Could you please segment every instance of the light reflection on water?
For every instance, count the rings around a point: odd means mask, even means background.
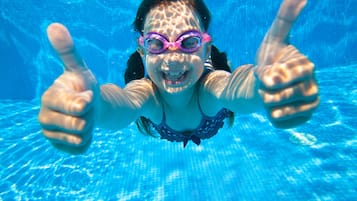
[[[84,156],[71,156],[57,151],[42,137],[37,123],[38,101],[20,101],[4,100],[0,102],[0,179],[0,197],[4,200],[12,199],[25,200],[47,199],[54,200],[83,199],[92,200],[218,200],[234,200],[237,196],[245,200],[263,200],[267,198],[285,200],[351,200],[355,199],[356,175],[356,122],[354,116],[357,112],[356,103],[348,101],[357,97],[352,93],[357,88],[351,83],[356,83],[356,79],[349,76],[356,72],[356,66],[335,67],[319,71],[317,75],[320,81],[321,103],[311,121],[300,127],[289,130],[273,129],[262,112],[251,115],[238,116],[233,128],[225,128],[216,136],[208,140],[204,140],[200,146],[190,143],[184,150],[181,143],[173,143],[141,135],[133,124],[124,130],[113,132],[99,129],[95,130],[93,144]],[[336,79],[344,81],[344,85],[336,86]]]

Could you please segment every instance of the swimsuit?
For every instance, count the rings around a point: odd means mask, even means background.
[[[202,111],[201,107],[199,106],[200,111],[202,115],[202,119],[200,125],[195,129],[191,131],[187,131],[183,132],[176,131],[169,127],[166,123],[166,119],[165,112],[163,112],[163,118],[161,124],[156,124],[150,121],[152,125],[155,129],[160,135],[161,139],[165,139],[174,142],[174,141],[179,142],[183,142],[184,148],[191,139],[196,145],[200,145],[201,139],[205,139],[210,138],[216,134],[220,128],[222,128],[224,124],[224,119],[230,116],[230,111],[225,108],[219,111],[216,115],[212,117],[205,115]]]
[[[204,114],[198,101],[199,110],[202,116],[202,119],[199,125],[196,129],[189,131],[182,132],[176,131],[169,127],[166,123],[166,117],[164,107],[163,110],[163,116],[161,124],[156,124],[149,120],[154,129],[161,135],[161,139],[165,139],[172,142],[183,142],[184,148],[191,139],[196,145],[200,145],[201,139],[205,139],[210,138],[216,134],[217,134],[218,130],[223,127],[224,123],[224,119],[231,116],[231,112],[227,109],[224,108],[218,112],[215,116],[208,116]],[[205,66],[207,71],[203,74],[205,75],[211,71],[210,67]]]

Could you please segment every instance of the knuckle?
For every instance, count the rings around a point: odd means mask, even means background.
[[[81,119],[77,119],[75,122],[74,129],[78,131],[79,132],[81,132],[86,131],[86,130],[88,126],[88,124],[86,120]]]
[[[52,88],[51,87],[45,91],[41,97],[41,103],[43,103],[43,104],[48,102],[48,100],[52,97],[51,93],[52,95]]]
[[[50,121],[48,115],[41,109],[39,114],[38,116],[38,120],[42,126],[43,125],[49,124]]]
[[[44,137],[50,140],[51,138],[51,136],[50,132],[45,129],[42,129],[42,133]]]
[[[318,94],[319,93],[319,89],[317,84],[314,80],[311,85],[311,89],[313,93],[314,94]]]
[[[264,86],[269,88],[275,86],[277,84],[282,82],[283,80],[281,75],[277,73],[271,73],[264,75],[262,81],[262,82]]]
[[[264,103],[269,105],[272,104],[276,105],[280,103],[283,104],[283,102],[289,101],[290,99],[295,98],[296,98],[297,94],[297,91],[295,87],[289,87],[275,92],[269,93],[264,93],[263,95],[263,99]]]
[[[278,95],[282,98],[280,99],[287,99],[296,95],[297,93],[297,89],[294,87],[290,87],[285,89]]]
[[[80,111],[84,110],[87,104],[88,104],[87,100],[86,100],[81,97],[76,97],[73,102],[72,106],[74,110]]]
[[[88,131],[91,126],[91,125],[90,121],[85,118],[80,117],[68,116],[65,121],[64,123],[66,127],[73,131],[75,133],[81,134]]]
[[[266,92],[263,96],[263,99],[265,103],[269,103],[274,101],[274,95],[267,93]]]
[[[282,115],[282,110],[276,109],[278,110],[272,110],[270,116],[271,118],[275,120],[276,119],[280,118]]]
[[[309,96],[315,96],[317,95],[319,90],[318,89],[317,85],[313,83],[314,84],[310,84],[306,90],[306,95]]]
[[[73,136],[71,136],[67,138],[67,142],[71,144],[72,145],[76,146],[80,146],[84,144],[83,138],[79,136],[75,136],[75,137]]]
[[[88,144],[91,140],[91,135],[88,131],[88,133],[86,133],[81,136],[70,136],[69,140],[67,141],[69,142],[71,146],[78,147],[82,147]]]
[[[287,67],[290,71],[291,74],[296,75],[309,74],[307,73],[311,72],[312,64],[305,56],[301,56],[290,60],[287,65],[289,67]]]
[[[313,80],[310,80],[303,82],[298,85],[296,90],[300,96],[310,99],[314,98],[315,99],[318,94],[318,87],[315,81]]]
[[[81,113],[81,112],[85,111],[90,104],[91,100],[91,97],[76,96],[71,101],[70,99],[71,103],[72,104],[68,104],[69,110],[70,111]]]

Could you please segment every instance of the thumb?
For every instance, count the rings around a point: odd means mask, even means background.
[[[59,23],[53,23],[48,26],[47,31],[47,35],[50,42],[52,46],[62,61],[64,65],[64,70],[67,71],[82,71],[87,70],[87,68],[83,60],[80,56],[76,50],[71,36],[67,28],[63,25]]]
[[[284,0],[281,5],[277,15],[272,24],[269,30],[266,34],[258,50],[257,55],[257,62],[258,66],[263,66],[272,64],[276,58],[275,58],[280,51],[288,45],[288,41],[289,33],[291,30],[294,23],[297,19],[307,2],[307,0]]]

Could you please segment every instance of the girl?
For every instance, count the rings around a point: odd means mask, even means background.
[[[251,113],[264,106],[273,125],[280,128],[292,127],[307,121],[318,104],[318,91],[313,72],[314,65],[293,46],[286,44],[287,37],[293,23],[306,3],[306,0],[284,0],[277,16],[258,50],[256,66],[246,65],[239,67],[231,74],[224,54],[220,53],[212,44],[212,38],[207,32],[210,19],[209,12],[202,0],[143,0],[138,10],[134,24],[135,30],[140,33],[137,50],[128,61],[128,68],[125,74],[126,86],[122,89],[112,84],[98,85],[95,78],[76,51],[70,34],[63,25],[56,23],[50,25],[47,30],[49,40],[64,64],[65,71],[43,95],[39,119],[45,136],[55,147],[73,154],[84,152],[90,144],[94,126],[100,126],[105,128],[118,129],[125,127],[137,118],[140,131],[152,134],[152,127],[164,139],[181,142],[186,146],[187,142],[192,141],[197,145],[204,139],[212,137],[222,126],[225,118],[232,117],[232,113]]]

